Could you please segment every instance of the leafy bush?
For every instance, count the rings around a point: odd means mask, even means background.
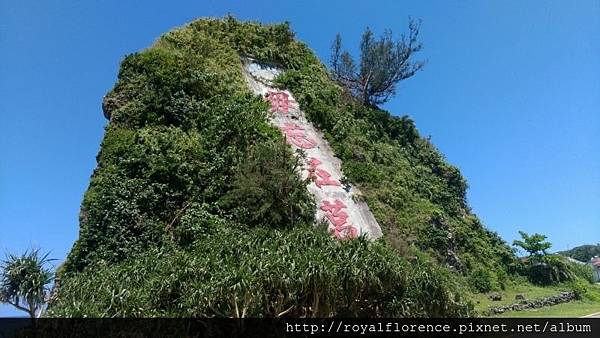
[[[573,276],[584,281],[591,283],[594,281],[593,276],[594,272],[593,270],[589,265],[585,264],[579,264],[567,261],[567,263],[571,271]]]
[[[532,260],[527,267],[527,274],[530,281],[535,284],[542,285],[554,285],[560,283],[581,280],[590,283],[592,280],[592,272],[589,266],[573,263],[568,261],[563,257],[559,255],[547,255],[536,260]]]
[[[471,271],[468,277],[468,282],[472,290],[476,292],[483,292],[483,293],[491,291],[495,288],[495,277],[491,271],[487,269],[482,268],[478,268],[478,269]]]
[[[144,254],[117,264],[109,265],[101,262],[92,270],[78,274],[65,280],[48,315],[66,317],[139,317],[154,316],[217,317],[336,316],[465,316],[471,313],[472,307],[461,298],[461,291],[456,279],[433,262],[419,260],[411,264],[400,257],[381,241],[373,243],[363,238],[352,241],[334,242],[325,231],[317,231],[311,226],[299,226],[292,229],[278,230],[259,228],[245,230],[226,224],[218,226],[218,230],[197,238],[193,246],[186,250],[170,247],[150,250]]]
[[[306,182],[300,179],[299,173],[303,165],[302,158],[291,156],[291,150],[282,138],[281,140],[254,146],[247,157],[239,166],[238,170],[234,176],[232,188],[224,198],[222,204],[233,210],[239,220],[243,223],[252,225],[281,226],[293,226],[300,223],[307,224],[313,223],[315,206],[311,196],[306,189]]]
[[[590,284],[584,281],[580,280],[574,280],[568,284],[569,288],[574,292],[575,296],[576,299],[580,299],[587,298],[588,293],[590,288]]]
[[[559,269],[546,263],[538,263],[529,267],[527,272],[530,282],[534,284],[547,286],[559,283],[561,278]],[[563,277],[567,277],[564,274]]]

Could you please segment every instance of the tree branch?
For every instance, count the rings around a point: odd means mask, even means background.
[[[344,76],[340,74],[335,75],[340,79],[346,81],[350,82],[351,83],[360,83],[359,81],[353,78],[351,78]]]
[[[8,299],[6,299],[6,302],[11,305],[20,310],[26,312],[30,314],[30,310],[24,307],[19,305],[18,302],[12,302]]]

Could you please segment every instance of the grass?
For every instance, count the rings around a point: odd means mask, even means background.
[[[591,299],[584,299],[541,308],[522,311],[508,311],[493,317],[518,318],[549,317],[561,317],[565,318],[580,317],[591,314],[600,312],[600,298],[596,297],[600,294],[600,284],[595,284],[593,288]],[[550,296],[563,291],[567,291],[568,287],[564,286],[546,287],[540,287],[529,284],[524,284],[520,285],[513,285],[506,290],[501,292],[503,299],[495,302],[488,299],[486,294],[481,294],[473,295],[474,303],[479,299],[479,303],[475,305],[478,312],[486,311],[489,306],[498,306],[516,303],[514,296],[518,293],[523,293],[527,299],[532,299]]]
[[[522,284],[516,284],[507,286],[506,290],[497,291],[502,297],[502,301],[494,301],[490,300],[487,293],[474,294],[471,298],[475,306],[475,310],[480,313],[484,312],[490,308],[488,307],[494,307],[513,304],[519,301],[514,299],[517,294],[523,294],[526,299],[534,299],[551,296],[559,293],[563,291],[569,291],[568,287],[555,286],[557,287],[542,287],[533,285],[526,282]]]
[[[590,314],[600,312],[600,302],[588,300],[578,300],[580,301],[575,301],[542,308],[523,311],[509,311],[497,316],[498,317],[521,317],[525,318],[540,317],[565,317],[563,318],[581,317]]]

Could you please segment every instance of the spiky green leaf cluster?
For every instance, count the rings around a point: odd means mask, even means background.
[[[51,259],[48,258],[48,254],[42,254],[39,249],[34,249],[25,252],[21,255],[8,254],[6,258],[0,264],[0,303],[7,303],[20,310],[27,312],[32,318],[39,316],[46,303],[49,293],[49,285],[52,281],[54,275],[49,266]]]
[[[185,249],[173,247],[152,249],[136,258],[116,265],[100,262],[93,268],[70,279],[62,288],[59,296],[48,316],[135,317],[149,316],[188,317],[257,317],[300,316],[315,317],[338,316],[463,316],[471,314],[472,308],[460,300],[461,288],[447,270],[419,258],[410,264],[382,242],[373,243],[363,238],[352,241],[334,242],[325,231],[317,231],[311,226],[300,226],[287,230],[256,228],[246,231],[229,224],[224,224],[216,231],[204,233],[194,245]]]

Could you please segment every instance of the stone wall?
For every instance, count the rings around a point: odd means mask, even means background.
[[[499,314],[503,313],[507,311],[521,311],[545,307],[563,303],[569,302],[575,299],[575,292],[562,292],[556,295],[552,296],[546,297],[530,300],[523,300],[518,303],[496,307],[492,307],[487,311],[486,315],[492,315]]]

